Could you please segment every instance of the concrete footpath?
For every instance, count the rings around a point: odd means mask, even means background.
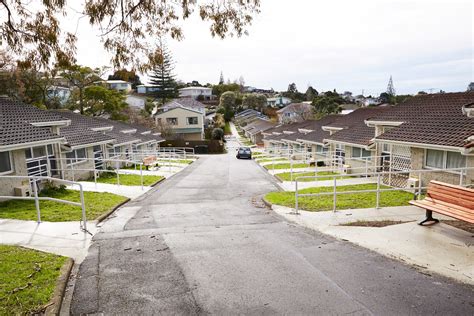
[[[27,221],[7,219],[0,219],[0,244],[16,245],[56,254],[73,258],[76,263],[80,263],[85,257],[92,239],[92,234],[95,234],[97,228],[94,221],[88,222],[87,229],[91,234],[81,231],[79,222],[43,222],[38,224],[36,221]]]
[[[378,209],[357,209],[335,212],[314,212],[300,211],[300,215],[291,214],[294,210],[284,206],[273,205],[272,209],[280,215],[293,222],[303,226],[367,248],[387,256],[413,265],[425,273],[437,273],[465,283],[474,284],[474,236],[467,232],[442,223],[434,226],[426,227],[418,226],[417,222],[424,218],[425,211],[413,206],[397,207],[390,207]],[[380,227],[339,226],[342,224],[359,221],[380,221],[382,220],[402,221],[407,223]],[[443,219],[442,215],[436,217]]]

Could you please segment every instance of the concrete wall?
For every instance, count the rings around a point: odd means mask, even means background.
[[[431,180],[435,180],[452,184],[459,185],[460,181],[460,174],[451,172],[433,171],[434,172],[422,173],[421,178],[422,182],[422,186],[426,186]],[[413,148],[412,146],[411,150],[412,170],[418,170],[424,169],[425,150],[422,148]],[[463,176],[463,184],[473,184],[474,180],[474,172],[470,171],[467,175]],[[474,156],[467,156],[467,166],[474,167]],[[420,176],[416,173],[411,173],[409,177],[417,178]]]
[[[15,175],[25,176],[27,175],[25,151],[23,148],[19,150],[15,150],[10,152],[11,159],[13,167],[13,172],[8,174],[3,174],[6,175],[12,176]],[[28,179],[10,179],[0,178],[0,195],[14,195],[14,188],[19,187],[23,185],[28,185]]]

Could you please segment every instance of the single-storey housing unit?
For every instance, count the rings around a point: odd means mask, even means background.
[[[198,99],[196,98],[201,97],[205,100],[210,100],[212,97],[212,88],[196,86],[197,87],[188,87],[177,90],[179,91],[179,96],[182,97],[190,97],[194,99]]]

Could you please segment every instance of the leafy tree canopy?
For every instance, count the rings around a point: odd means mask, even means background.
[[[214,85],[212,88],[212,93],[217,96],[219,97],[225,92],[229,91],[236,92],[240,92],[240,88],[239,84],[235,83],[227,83],[229,84],[224,84]]]
[[[336,114],[342,111],[340,105],[344,103],[344,99],[335,92],[328,91],[324,95],[320,95],[313,99],[312,104],[314,106],[314,110],[317,117],[322,117],[331,114]]]
[[[245,108],[249,108],[256,109],[260,111],[261,111],[265,108],[267,103],[267,99],[265,95],[261,94],[247,94],[243,96],[242,106]]]
[[[223,114],[226,121],[230,121],[234,115],[236,106],[236,95],[235,93],[231,91],[227,91],[222,94],[220,98],[220,102],[219,106],[221,110],[218,112]]]
[[[117,70],[111,75],[108,76],[108,80],[121,80],[126,81],[131,83],[133,89],[136,89],[137,85],[138,85],[142,84],[140,78],[135,72],[134,70],[130,70],[130,71],[124,68],[123,69]]]
[[[64,16],[67,19],[80,12],[94,29],[100,30],[100,36],[105,49],[112,55],[112,64],[116,70],[128,65],[143,72],[152,69],[155,64],[155,39],[166,34],[179,41],[184,36],[181,25],[183,21],[198,13],[202,21],[210,22],[210,35],[223,38],[229,35],[240,36],[247,33],[246,27],[250,25],[255,14],[259,12],[260,0],[236,1],[227,1],[224,6],[220,1],[209,0],[197,1],[180,0],[176,1],[156,0],[93,0],[77,1],[57,0],[32,2],[0,0],[0,46],[8,47],[21,58],[23,65],[40,65],[47,68],[54,64],[67,66],[75,63],[77,37],[74,33],[66,31],[61,22]]]
[[[111,119],[118,120],[124,120],[128,118],[122,114],[123,110],[128,107],[127,103],[125,101],[125,95],[118,91],[109,89],[105,87],[101,86],[89,86],[84,89],[84,96],[85,114],[93,116],[98,116],[109,115]]]

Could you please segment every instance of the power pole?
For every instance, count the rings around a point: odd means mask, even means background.
[[[393,83],[392,76],[390,76],[389,82],[387,87],[387,91],[386,91],[388,95],[395,96],[396,94],[396,93]]]

